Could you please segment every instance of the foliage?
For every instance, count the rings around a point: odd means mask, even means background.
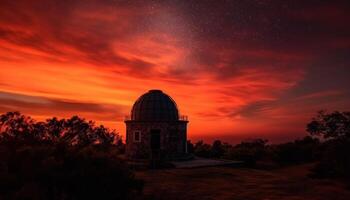
[[[276,162],[280,164],[293,164],[309,162],[313,161],[317,159],[320,142],[317,138],[313,138],[308,136],[302,139],[298,139],[292,142],[289,142],[276,145],[268,145],[267,142],[269,141],[262,139],[253,139],[244,141],[236,145],[231,145],[227,143],[223,143],[219,140],[215,140],[212,145],[206,144],[202,141],[197,142],[194,146],[194,151],[195,155],[200,157],[215,158],[221,158],[235,160],[240,160],[245,162],[246,166],[251,167],[255,167],[257,161],[270,161]]]
[[[195,155],[202,157],[231,159],[244,161],[247,167],[254,167],[258,161],[262,164],[271,162],[272,166],[276,164],[282,165],[297,164],[309,162],[316,162],[318,163],[312,171],[312,177],[338,177],[344,178],[350,181],[350,158],[349,154],[350,150],[350,112],[340,112],[336,111],[331,113],[320,111],[317,115],[311,122],[307,124],[307,130],[311,135],[291,142],[274,145],[267,145],[267,141],[262,139],[257,139],[248,141],[244,141],[239,144],[233,146],[218,140],[214,141],[212,145],[206,144],[202,141],[197,142],[194,146],[194,151]]]
[[[212,145],[204,143],[202,140],[199,140],[194,146],[189,140],[188,147],[193,148],[193,151],[196,156],[210,158],[220,158],[224,156],[225,152],[229,151],[227,150],[228,146],[232,147],[229,144],[225,143],[223,143],[219,140],[217,140],[213,141]]]
[[[44,122],[37,122],[29,117],[25,116],[18,112],[9,112],[0,116],[0,142],[4,142],[8,143],[13,142],[21,142],[34,144],[37,143],[43,143],[55,144],[62,143],[68,145],[72,145],[85,146],[93,144],[99,144],[104,146],[114,144],[120,144],[121,139],[115,131],[111,131],[103,126],[96,126],[94,122],[86,120],[77,116],[74,116],[69,119],[57,119],[56,117],[48,119]]]
[[[44,122],[37,122],[32,119],[17,112],[9,112],[0,116],[0,199],[128,199],[133,198],[133,195],[142,189],[142,182],[135,179],[133,173],[128,169],[126,164],[115,156],[125,151],[125,146],[122,142],[118,134],[109,130],[103,126],[95,126],[94,122],[90,121],[74,116],[69,119],[61,119],[53,118],[49,119]]]
[[[212,145],[211,148],[211,156],[214,157],[222,157],[224,153],[224,147],[221,141],[219,140],[215,140]]]
[[[211,157],[211,147],[210,145],[205,143],[201,140],[197,142],[194,146],[194,152],[196,156],[203,157]]]
[[[202,141],[197,142],[194,146],[194,152],[196,156],[210,158],[221,158],[246,161],[247,166],[254,166],[256,161],[261,158],[265,153],[267,140],[259,139],[255,139],[253,140],[245,141],[237,145],[233,146],[227,143],[223,143],[219,140],[213,141],[212,145],[207,144]]]
[[[350,165],[350,158],[349,154],[350,150],[350,140],[331,140],[322,144],[321,151],[322,156],[321,156],[319,161],[317,165],[312,169],[311,177],[322,178],[343,178],[347,179],[350,184],[350,171],[349,173]]]
[[[2,159],[0,162],[2,169],[0,169],[0,175],[2,179],[0,183],[0,199],[124,199],[131,198],[133,194],[141,190],[142,186],[142,182],[136,180],[125,164],[114,156],[105,151],[100,151],[95,146],[83,147],[70,147],[57,145],[53,146],[48,144],[34,146],[30,145],[23,145],[19,146],[15,149],[11,149],[3,144],[0,145]]]
[[[236,145],[230,149],[227,153],[226,157],[230,159],[236,160],[240,160],[245,162],[246,166],[253,167],[255,166],[257,160],[260,160],[265,154],[266,150],[266,146],[267,140],[259,139],[252,139],[254,140],[249,140],[241,142],[241,143]]]
[[[324,138],[325,139],[335,139],[350,138],[350,112],[340,112],[336,111],[331,113],[327,113],[324,111],[320,111],[317,116],[313,118],[311,122],[307,124],[307,131],[312,135],[320,136]]]
[[[320,142],[317,138],[313,138],[309,136],[307,136],[302,139],[298,139],[292,142],[289,142],[281,144],[271,146],[271,151],[273,155],[272,156],[274,160],[281,164],[293,164],[309,162],[313,161],[316,159],[317,153],[320,143]]]
[[[313,170],[312,176],[324,178],[325,177],[340,177],[345,178],[350,181],[350,158],[349,154],[350,150],[350,112],[340,112],[336,111],[331,113],[327,113],[321,110],[316,117],[307,125],[307,130],[310,134],[322,137],[326,141],[322,144],[320,161]]]

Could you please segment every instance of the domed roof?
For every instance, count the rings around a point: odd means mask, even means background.
[[[131,116],[131,120],[140,121],[175,121],[179,120],[179,116],[177,106],[175,102],[171,97],[164,93],[160,90],[149,90],[148,92],[139,97],[132,107]]]

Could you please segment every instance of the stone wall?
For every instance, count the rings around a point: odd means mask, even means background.
[[[150,133],[152,129],[156,129],[160,130],[160,151],[162,156],[167,159],[171,159],[173,158],[187,153],[187,147],[186,149],[187,141],[187,121],[163,122],[146,122],[130,121],[126,121],[126,153],[129,158],[150,159],[151,149],[150,143],[151,137]],[[135,131],[140,131],[141,137],[141,142],[135,142],[133,135]]]

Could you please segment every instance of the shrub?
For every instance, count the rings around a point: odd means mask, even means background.
[[[325,177],[341,177],[347,179],[350,183],[350,158],[349,154],[350,150],[350,112],[340,112],[336,111],[331,113],[320,111],[316,117],[307,125],[307,131],[312,135],[322,137],[325,141],[322,145],[322,149],[320,160],[319,162],[312,171],[313,172],[312,176],[324,178]]]
[[[125,147],[120,138],[114,131],[111,131],[102,126],[95,126],[94,122],[85,120],[75,116],[69,119],[63,119],[59,120],[55,118],[49,119],[45,122],[36,122],[29,117],[22,115],[18,112],[10,112],[0,116],[0,199],[132,199],[134,195],[142,190],[143,183],[136,179],[125,163],[115,156],[124,152]]]
[[[207,158],[212,156],[211,151],[211,147],[210,145],[203,142],[204,141],[199,141],[195,144],[194,148],[194,152],[196,156],[203,157],[207,157]]]
[[[136,193],[142,189],[142,182],[135,179],[133,173],[127,168],[126,164],[106,152],[97,150],[92,147],[84,148],[51,146],[45,145],[39,146],[22,146],[13,151],[2,146],[2,154],[8,156],[3,156],[1,162],[3,168],[1,172],[2,181],[0,183],[0,198],[21,199],[125,199],[130,198]]]
[[[294,164],[301,163],[310,162],[315,160],[317,149],[318,151],[319,145],[320,143],[318,139],[310,137],[311,136],[307,136],[302,139],[295,140],[294,142],[290,142],[272,146],[271,148],[272,150],[272,156],[274,160],[281,164]]]
[[[246,166],[250,167],[254,167],[256,165],[256,161],[262,159],[266,152],[266,146],[267,140],[259,139],[253,139],[255,140],[244,141],[239,144],[235,145],[234,147],[230,148],[226,155],[226,158],[236,160],[240,160],[245,162]]]
[[[120,144],[121,140],[119,134],[106,128],[103,126],[96,126],[93,121],[86,121],[85,119],[74,116],[68,119],[59,119],[55,118],[48,119],[44,122],[37,122],[27,116],[25,116],[18,112],[10,112],[0,115],[0,142],[11,143],[16,142],[14,143],[38,144],[47,143],[54,144],[63,143],[68,145],[83,146],[99,144],[105,146],[116,144]]]

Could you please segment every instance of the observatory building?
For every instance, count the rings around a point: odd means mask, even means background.
[[[179,113],[178,108],[175,102],[171,97],[159,90],[150,90],[138,98],[134,104],[131,111],[131,115],[125,119],[126,127],[126,154],[129,158],[140,159],[155,159],[159,158],[171,160],[179,158],[187,154],[187,126],[188,120],[186,116],[180,116]]]

